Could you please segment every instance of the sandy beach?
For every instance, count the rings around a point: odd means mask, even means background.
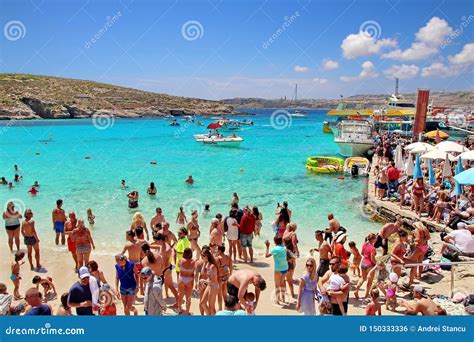
[[[20,291],[22,295],[32,285],[31,280],[35,275],[52,277],[59,295],[68,291],[77,278],[73,270],[73,261],[66,248],[62,247],[42,251],[42,263],[47,273],[41,273],[30,271],[27,263],[20,268],[22,278]],[[294,304],[283,307],[273,304],[272,299],[274,286],[273,279],[273,259],[264,257],[262,250],[257,250],[254,264],[237,263],[233,269],[252,269],[260,272],[267,282],[267,288],[263,293],[256,311],[256,315],[299,315],[295,308],[296,298],[290,301]],[[440,275],[430,274],[422,278],[421,285],[426,288],[428,294],[437,294],[450,297],[450,271],[440,271]],[[467,293],[472,291],[472,280],[474,276],[474,265],[464,265],[457,268],[455,274],[455,291]],[[97,261],[107,280],[113,288],[115,279],[114,254],[106,255],[102,253],[93,251],[90,259]],[[3,247],[0,252],[0,279],[9,279],[9,272],[12,255]],[[361,301],[355,300],[351,291],[349,303],[349,315],[364,315],[365,304]],[[305,256],[309,255],[309,251],[302,251],[302,257],[298,258],[294,278],[298,279],[299,275],[303,274]],[[382,315],[404,314],[405,308],[398,306],[396,312],[386,310],[383,304],[382,309]],[[191,309],[194,315],[199,315],[199,300],[193,297]],[[439,250],[440,243],[438,234],[433,234],[433,242],[435,251]],[[400,298],[410,299],[410,293],[398,291],[396,295]],[[59,298],[49,302],[55,310],[60,306]],[[143,305],[138,299],[137,304],[139,315],[143,315]],[[121,302],[117,301],[117,314],[123,314]],[[8,292],[12,294],[13,286],[11,281],[7,280]],[[353,287],[357,281],[357,277],[352,276],[351,271],[349,273]],[[175,311],[168,309],[165,315],[176,315]],[[167,302],[171,305],[175,301],[171,297]],[[295,293],[298,294],[298,287],[295,285]],[[176,284],[176,276],[174,272],[173,277]],[[365,284],[361,289],[365,290]]]

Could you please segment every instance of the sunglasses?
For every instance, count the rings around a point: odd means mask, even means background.
[[[306,267],[314,267],[314,265],[312,264],[306,264]]]

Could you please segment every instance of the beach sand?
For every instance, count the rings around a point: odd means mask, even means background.
[[[29,266],[25,255],[26,264],[22,266],[21,271],[22,280],[20,290],[22,296],[31,285],[31,281],[34,275],[47,276],[52,277],[59,295],[68,291],[72,284],[78,279],[73,270],[73,261],[66,247],[59,246],[52,249],[46,249],[42,251],[42,264],[48,273],[38,273],[29,270]],[[274,288],[273,277],[273,258],[264,258],[263,251],[256,251],[256,257],[253,265],[237,263],[234,269],[254,269],[261,273],[267,282],[267,289],[263,292],[256,311],[256,315],[298,315],[294,304],[284,307],[274,305],[271,300]],[[420,284],[427,288],[428,294],[442,294],[446,296],[450,296],[450,272],[441,270],[441,275],[427,275]],[[99,263],[99,268],[103,271],[108,282],[114,287],[115,276],[114,263],[114,253],[107,254],[93,251],[91,258]],[[474,265],[459,267],[462,272],[455,271],[455,290],[473,293],[472,279],[474,275]],[[0,249],[0,281],[5,282],[8,288],[8,293],[13,294],[13,284],[9,279],[10,263],[14,258],[5,247]],[[361,301],[355,300],[351,291],[349,306],[349,315],[363,315],[365,304]],[[306,257],[300,257],[297,262],[294,278],[298,279],[303,272]],[[195,315],[199,315],[198,299],[192,299],[191,312]],[[403,314],[404,308],[399,306],[396,313],[386,311],[383,304],[383,315]],[[433,234],[434,249],[438,252],[440,247],[438,234]],[[408,292],[397,291],[397,296],[409,299]],[[59,299],[49,302],[53,307],[55,311],[59,305]],[[138,303],[137,307],[140,315],[143,315],[143,305]],[[354,285],[358,278],[353,276],[350,269],[349,274]],[[117,312],[122,315],[121,303],[117,303]],[[167,315],[177,314],[172,310],[167,310]],[[294,294],[298,294],[298,286],[296,285]],[[174,299],[169,299],[169,304],[173,303]],[[176,282],[176,274],[174,273],[173,277]],[[307,255],[305,251],[301,251],[303,255]],[[361,290],[366,290],[364,285]],[[296,298],[292,301],[296,303]]]

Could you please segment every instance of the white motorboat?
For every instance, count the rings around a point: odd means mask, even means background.
[[[234,120],[226,119],[221,119],[223,120],[218,120],[217,123],[218,123],[222,126],[221,130],[228,131],[237,131],[241,130],[241,126],[239,122]]]
[[[339,146],[341,155],[345,157],[362,156],[372,147],[374,146],[374,141],[372,137],[372,133],[373,129],[371,124],[367,121],[363,120],[341,120],[337,134],[335,137],[334,142]]]
[[[292,117],[298,117],[296,118],[303,117],[307,117],[307,115],[305,113],[297,111],[294,112],[296,113],[290,113],[289,115]]]
[[[194,135],[196,142],[202,143],[205,144],[222,146],[233,147],[237,147],[244,141],[243,138],[236,136],[227,136],[227,137],[220,135],[198,134]]]

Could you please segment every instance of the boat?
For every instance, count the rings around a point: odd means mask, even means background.
[[[174,121],[170,122],[169,126],[180,126],[180,125],[176,120],[172,120]]]
[[[330,126],[328,121],[324,121],[323,124],[323,133],[328,133],[332,134],[333,132],[332,128]]]
[[[341,155],[345,157],[362,156],[372,147],[374,146],[374,141],[372,137],[373,127],[367,120],[342,120],[339,125],[337,134],[335,137],[334,141],[339,147]]]
[[[344,160],[336,157],[318,156],[307,157],[306,164],[306,169],[320,173],[335,173],[343,171],[344,164]]]
[[[289,116],[298,118],[301,117],[307,117],[306,112],[298,110],[294,110],[296,111],[293,113],[289,113]],[[297,93],[298,89],[297,84],[295,84],[295,88],[292,97],[292,102],[293,100],[295,107],[297,104]]]
[[[194,116],[186,115],[185,115],[182,120],[187,122],[194,123]]]
[[[369,174],[370,163],[368,159],[361,157],[350,157],[345,160],[344,165],[344,173],[354,176],[368,176]]]
[[[294,117],[307,117],[307,115],[301,112],[297,111],[294,112],[296,113],[290,113],[289,116]]]
[[[238,123],[241,125],[254,125],[253,121],[245,119],[244,119]]]
[[[222,126],[221,129],[221,130],[226,131],[237,131],[241,130],[241,126],[239,122],[235,120],[232,120],[224,118],[222,119],[217,121],[218,124]]]
[[[203,143],[203,144],[223,146],[232,147],[238,147],[244,140],[244,139],[238,136],[232,135],[234,136],[228,136],[226,137],[222,135],[199,134],[195,135],[194,135],[196,142]]]

